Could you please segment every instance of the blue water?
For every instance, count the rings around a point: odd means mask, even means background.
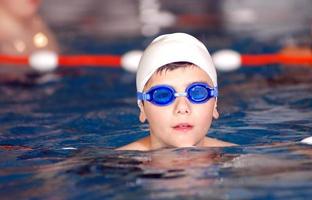
[[[112,149],[147,135],[148,125],[139,123],[135,95],[135,75],[119,69],[88,69],[62,70],[57,73],[58,77],[46,83],[36,84],[27,84],[17,83],[0,85],[0,112],[0,199],[158,199],[310,199],[312,192],[312,150],[310,146],[297,143],[303,138],[311,135],[312,125],[312,70],[307,68],[288,68],[284,66],[263,66],[256,68],[247,68],[228,73],[219,73],[220,96],[219,100],[220,118],[214,121],[209,136],[239,144],[241,146],[228,148],[203,148],[167,149],[150,152],[120,152]]]

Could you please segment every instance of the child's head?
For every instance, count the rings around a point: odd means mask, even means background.
[[[181,33],[175,33],[157,37],[145,50],[141,59],[137,73],[137,90],[138,94],[140,111],[140,121],[143,122],[147,119],[150,128],[151,144],[153,148],[170,147],[182,147],[203,145],[204,140],[211,124],[212,118],[218,118],[218,113],[216,109],[217,83],[216,71],[209,53],[204,45],[195,38],[187,34]]]

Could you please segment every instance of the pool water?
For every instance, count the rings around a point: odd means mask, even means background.
[[[209,136],[238,144],[241,146],[226,148],[193,148],[167,149],[149,152],[125,151],[115,151],[114,148],[147,135],[148,125],[139,123],[135,95],[135,75],[119,69],[90,69],[62,70],[57,73],[59,77],[46,83],[36,84],[28,84],[14,83],[1,85],[0,112],[0,191],[1,199],[158,199],[309,199],[312,193],[312,151],[311,146],[298,143],[301,139],[311,135],[312,120],[312,71],[308,68],[292,68],[284,66],[264,66],[256,68],[245,68],[231,73],[219,73],[219,83],[220,91],[219,106],[221,117],[213,123]]]

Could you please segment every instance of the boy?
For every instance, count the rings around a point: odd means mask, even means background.
[[[144,138],[119,148],[119,150],[138,150],[145,151],[169,147],[189,147],[193,146],[204,147],[218,147],[233,146],[234,144],[206,137],[213,118],[217,119],[219,116],[217,109],[217,78],[216,71],[209,53],[204,44],[192,36],[184,33],[174,33],[160,36],[153,40],[151,44],[147,47],[142,56],[139,65],[136,79],[138,103],[140,110],[139,120],[143,123],[146,119],[149,123],[150,135]]]

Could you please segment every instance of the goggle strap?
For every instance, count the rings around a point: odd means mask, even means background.
[[[137,92],[137,99],[140,100],[147,101],[145,100],[150,100],[150,95],[145,93]]]
[[[210,89],[211,93],[211,96],[216,97],[218,96],[218,89],[219,88],[215,87],[211,90]]]

